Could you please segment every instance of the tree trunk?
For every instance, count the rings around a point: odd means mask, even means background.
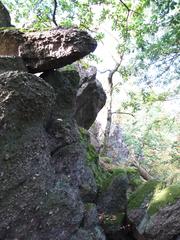
[[[153,177],[149,174],[147,170],[141,166],[140,166],[138,162],[134,160],[131,164],[133,166],[137,169],[141,177],[147,181],[153,179]]]

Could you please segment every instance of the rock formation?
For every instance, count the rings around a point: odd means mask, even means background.
[[[122,164],[126,163],[128,160],[129,155],[129,151],[125,142],[124,143],[124,139],[122,129],[119,124],[112,124],[112,125],[109,138],[108,141],[107,152],[107,156],[113,159],[113,163]]]
[[[80,77],[80,81],[79,88],[77,94],[76,116],[76,120],[79,126],[80,126],[86,129],[89,129],[94,122],[96,118],[98,113],[102,108],[105,104],[106,100],[106,95],[100,82],[96,79],[96,75],[97,71],[95,67],[91,67],[85,71],[82,67],[78,66],[78,70]]]
[[[7,57],[0,56],[0,73],[2,73],[12,71],[27,72],[27,70],[21,57],[9,56],[10,57],[5,56]]]
[[[1,220],[0,227],[0,235],[2,239],[61,239],[85,239],[85,236],[93,235],[92,239],[103,239],[105,238],[98,224],[97,218],[94,214],[94,219],[88,220],[89,214],[85,209],[85,205],[95,200],[97,190],[95,181],[92,173],[86,164],[86,153],[81,144],[79,137],[78,129],[73,115],[75,103],[76,89],[78,85],[79,75],[75,72],[51,72],[51,78],[46,73],[42,76],[46,81],[29,73],[14,71],[10,71],[0,74],[0,88],[1,92],[0,119],[1,132],[0,137],[1,148],[0,159],[0,178],[1,182],[0,187],[1,194],[0,199],[0,216]]]
[[[1,2],[0,0],[0,28],[5,27],[11,27],[11,21],[9,13],[5,7]]]
[[[127,194],[126,196],[128,185],[128,180],[126,176],[127,175],[118,175],[113,178],[113,179],[107,187],[107,189],[104,189],[98,198],[97,205],[99,214],[102,216],[102,226],[107,236],[111,236],[116,235],[117,239],[121,239],[122,235],[123,235],[122,230],[122,225],[126,210],[127,200]]]
[[[104,240],[105,236],[99,224],[95,201],[97,193],[97,188],[93,173],[87,164],[87,151],[81,143],[79,131],[75,118],[76,104],[76,97],[80,79],[77,71],[59,71],[53,70],[79,59],[95,49],[96,43],[87,33],[76,29],[56,29],[47,32],[37,33],[21,33],[16,30],[9,30],[1,31],[0,66],[0,141],[1,148],[0,155],[0,239],[5,240],[17,239],[50,240],[86,239],[91,240],[97,239]],[[39,77],[27,72],[38,72],[48,70]]]
[[[53,69],[56,69],[72,63],[80,59],[96,49],[97,44],[95,40],[85,31],[81,31],[75,28],[67,29],[58,28],[47,31],[39,32],[27,32],[23,33],[16,30],[0,30],[0,43],[1,41],[0,55],[9,56],[21,56],[24,61],[27,68],[29,72],[34,73],[41,72]]]
[[[149,240],[173,240],[177,238],[180,232],[180,224],[179,220],[180,212],[180,189],[178,184],[166,187],[164,183],[153,180],[150,180],[139,188],[136,192],[132,194],[129,201],[128,206],[127,216],[129,220],[133,225],[133,229],[136,239]]]
[[[97,42],[85,32],[74,29],[56,29],[44,32],[22,33],[17,30],[0,30],[0,240],[106,240],[130,240],[134,239],[131,235],[132,226],[136,239],[155,240],[178,240],[180,229],[179,218],[180,212],[179,189],[176,185],[168,188],[158,187],[157,183],[146,183],[152,187],[141,194],[144,185],[138,191],[137,186],[141,185],[141,180],[137,178],[135,170],[131,168],[127,169],[116,168],[107,170],[100,163],[98,154],[90,143],[90,139],[87,130],[94,121],[98,112],[105,103],[106,97],[102,87],[96,79],[96,69],[90,68],[86,73],[83,69],[67,70],[58,68],[74,62],[94,50]],[[168,202],[164,201],[161,205],[155,204],[158,198],[168,194]],[[137,192],[132,194],[128,203],[129,187]],[[38,78],[33,73],[44,71]],[[86,128],[80,128],[78,124]]]

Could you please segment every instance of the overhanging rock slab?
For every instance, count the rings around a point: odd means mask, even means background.
[[[46,71],[59,68],[72,63],[82,58],[92,52],[96,49],[97,43],[87,32],[79,30],[75,28],[64,29],[62,28],[58,28],[47,31],[37,32],[30,32],[22,33],[16,30],[8,30],[0,31],[0,56],[21,56],[24,61],[27,68],[29,72],[33,73]]]

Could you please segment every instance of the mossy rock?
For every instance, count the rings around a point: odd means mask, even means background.
[[[136,190],[137,188],[143,184],[143,181],[138,171],[138,170],[133,167],[129,167],[125,168],[126,170],[127,176],[129,181],[129,185],[130,185],[132,191]]]
[[[99,156],[96,150],[92,144],[90,144],[90,139],[88,131],[86,129],[79,127],[80,140],[81,144],[82,144],[85,146],[87,154],[86,157],[86,162],[87,166],[91,169],[94,175],[98,188],[101,188],[102,185],[106,176],[109,173],[107,173],[103,170],[99,164]]]
[[[162,208],[168,205],[172,205],[173,204],[179,199],[180,199],[180,184],[175,184],[177,185],[172,185],[160,190],[156,189],[152,198],[149,205],[148,209],[148,213],[149,215],[153,215],[157,212]]]
[[[140,208],[142,204],[146,201],[147,212],[150,216],[155,214],[156,213],[162,208],[163,208],[168,205],[170,205],[174,203],[179,199],[180,199],[180,184],[173,185],[166,187],[165,183],[155,180],[150,180],[144,184],[139,188],[138,188],[136,192],[132,194],[128,202],[128,210],[131,211],[129,210]]]
[[[107,172],[106,177],[105,177],[101,187],[102,191],[105,191],[112,182],[113,179],[117,176],[122,176],[127,177],[128,181],[129,181],[129,185],[132,190],[136,189],[139,186],[143,183],[138,172],[135,168],[127,167],[117,167],[112,169]]]
[[[85,146],[87,153],[86,162],[87,164],[91,169],[93,173],[98,187],[100,192],[106,191],[109,186],[112,182],[113,179],[117,176],[123,176],[127,177],[129,181],[129,185],[132,190],[134,190],[143,183],[140,176],[138,172],[135,168],[131,167],[119,167],[112,165],[111,164],[111,168],[107,169],[104,169],[99,163],[99,156],[95,148],[91,143],[90,145],[90,139],[88,131],[86,129],[79,127],[80,140],[83,145]],[[109,157],[107,161],[110,161]],[[104,159],[107,160],[107,158]]]
[[[151,180],[145,183],[137,189],[137,191],[132,194],[129,199],[128,204],[128,210],[139,208],[144,201],[146,198],[146,200],[150,200],[153,195],[155,190],[158,189],[162,189],[163,183],[159,181],[153,180]]]

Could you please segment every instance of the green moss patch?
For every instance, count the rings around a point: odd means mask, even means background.
[[[85,146],[87,153],[86,163],[91,169],[93,173],[98,187],[101,192],[106,190],[111,183],[115,176],[123,175],[128,177],[130,185],[134,187],[132,188],[137,188],[137,186],[141,185],[142,181],[139,175],[139,174],[135,168],[127,167],[117,167],[113,165],[110,164],[111,167],[108,169],[104,169],[99,163],[99,156],[94,147],[94,146],[90,144],[90,139],[88,131],[83,128],[79,128],[80,138],[81,143]],[[105,157],[101,158],[104,159],[104,158]]]
[[[129,200],[128,203],[128,210],[135,209],[135,208],[139,208],[144,201],[145,199],[150,200],[153,195],[155,191],[155,190],[162,189],[163,185],[163,183],[155,180],[151,180],[145,183],[137,189],[137,191],[131,195]]]
[[[158,191],[158,190],[155,191],[151,201],[150,202],[148,209],[149,216],[150,215],[152,215],[159,211],[159,209],[171,204],[175,203],[178,200],[176,199],[180,199],[180,184],[176,184],[178,185],[174,185],[170,186]]]
[[[142,178],[141,178],[139,173],[138,170],[132,167],[128,167],[124,169],[126,169],[127,176],[129,181],[129,184],[133,191],[137,189],[137,188],[143,184],[143,182]]]
[[[91,169],[94,175],[96,182],[97,185],[100,189],[102,185],[102,184],[106,178],[106,176],[109,174],[103,170],[99,164],[99,157],[93,145],[90,144],[90,139],[89,134],[87,130],[83,128],[79,128],[80,138],[80,142],[85,146],[87,153],[86,159],[86,163]]]
[[[174,203],[179,199],[180,199],[180,184],[168,186],[166,188],[165,183],[154,180],[150,180],[137,189],[137,191],[132,194],[128,202],[128,210],[139,208],[146,198],[147,203],[148,201],[147,207],[147,211],[150,216],[154,215],[157,212],[162,208],[168,205],[170,205]]]

